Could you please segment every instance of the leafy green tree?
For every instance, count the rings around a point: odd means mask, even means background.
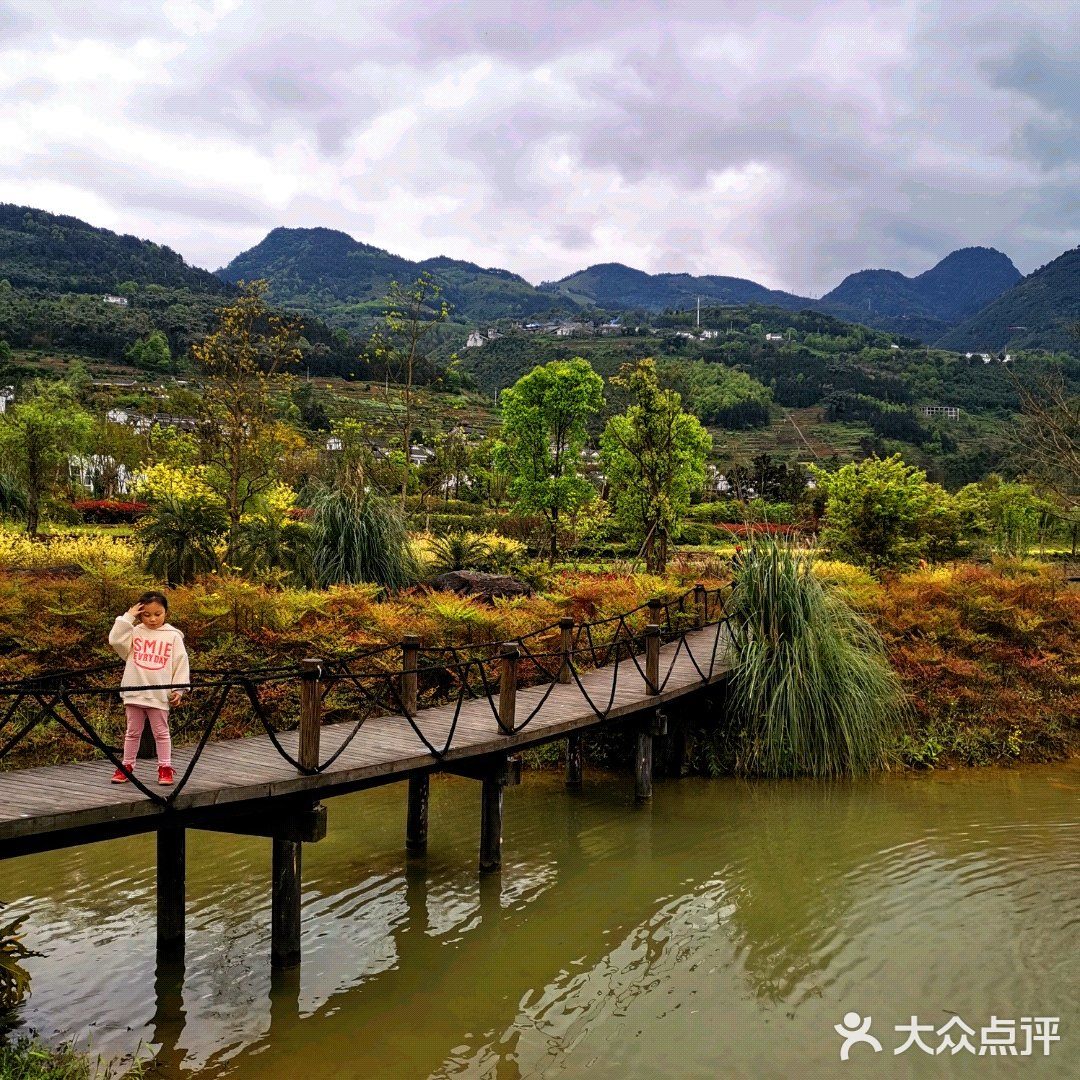
[[[993,475],[981,483],[968,485],[956,493],[955,500],[962,516],[964,528],[974,537],[987,540],[996,553],[1007,556],[1025,555],[1035,542],[1048,516],[1054,513],[1054,506],[1029,484],[1004,482],[999,476]]]
[[[654,360],[648,359],[624,365],[610,383],[625,392],[629,400],[625,412],[609,419],[601,439],[601,453],[616,516],[642,543],[648,571],[662,573],[666,568],[670,543],[690,503],[691,496],[702,489],[711,438],[696,417],[684,411],[679,393],[660,387]]]
[[[7,364],[11,359],[12,355],[12,351],[11,347],[6,340],[0,338],[0,364]]]
[[[31,386],[28,394],[10,406],[0,422],[0,458],[5,462],[7,474],[19,483],[26,492],[27,533],[36,535],[39,527],[43,500],[60,485],[69,456],[84,451],[92,436],[94,425],[92,417],[79,406],[69,386],[63,382],[45,383],[36,380]]]
[[[201,412],[203,458],[219,478],[229,524],[228,541],[230,559],[239,538],[241,520],[250,503],[281,479],[283,463],[302,443],[300,435],[279,420],[275,410],[275,395],[288,368],[299,360],[299,325],[267,308],[264,298],[268,286],[262,281],[248,285],[234,302],[218,311],[218,328],[193,348],[193,355],[205,378]]]
[[[148,336],[133,343],[125,352],[125,358],[130,364],[148,372],[161,373],[169,371],[173,362],[167,338],[161,330],[154,330]]]
[[[502,437],[495,449],[496,465],[512,477],[507,491],[520,511],[541,514],[547,526],[548,564],[555,563],[561,518],[595,497],[595,489],[581,473],[581,452],[586,445],[588,421],[603,405],[603,380],[585,359],[579,357],[568,361],[555,361],[533,369],[502,395]]]
[[[948,496],[942,489],[927,482],[924,471],[908,465],[897,454],[885,459],[874,457],[846,465],[832,473],[812,466],[813,474],[825,494],[825,525],[821,541],[839,557],[874,570],[897,569],[912,564],[929,553],[930,539],[926,527],[948,509],[945,505]]]

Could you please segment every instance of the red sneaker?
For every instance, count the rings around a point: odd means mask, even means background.
[[[158,769],[158,783],[161,785],[169,785],[173,784],[175,779],[174,770],[171,766],[161,765]]]
[[[123,768],[117,768],[112,777],[111,778],[111,783],[117,784],[129,782],[130,777],[127,772],[125,772]],[[125,763],[125,767],[130,771],[133,771],[134,765]]]

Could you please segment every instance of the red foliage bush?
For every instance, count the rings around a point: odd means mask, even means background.
[[[98,524],[132,524],[149,508],[147,503],[136,501],[126,501],[106,499],[78,500],[73,503],[74,509],[78,511],[86,522]]]

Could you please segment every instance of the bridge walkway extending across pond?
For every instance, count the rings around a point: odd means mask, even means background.
[[[455,649],[441,665],[419,666],[419,639],[402,642],[402,666],[397,671],[353,672],[346,665],[310,660],[284,674],[265,674],[264,686],[300,678],[299,725],[293,730],[276,730],[269,722],[250,672],[192,686],[207,690],[208,712],[198,743],[174,750],[177,788],[158,787],[150,778],[151,764],[135,765],[137,783],[111,784],[117,752],[99,737],[76,700],[78,693],[115,697],[116,688],[77,685],[79,673],[58,673],[0,687],[7,700],[0,726],[19,729],[1,748],[10,749],[38,724],[54,722],[97,748],[106,759],[0,772],[0,859],[143,832],[158,833],[158,946],[164,954],[184,947],[185,831],[191,827],[273,838],[272,959],[278,968],[299,960],[301,844],[319,841],[327,830],[323,799],[394,781],[409,781],[407,847],[416,854],[426,847],[429,776],[443,770],[482,781],[480,871],[490,873],[501,866],[503,788],[515,782],[515,752],[566,737],[568,785],[581,783],[581,732],[605,723],[630,726],[638,733],[634,791],[640,802],[652,797],[653,736],[667,733],[663,707],[720,684],[730,674],[730,635],[722,595],[697,587],[694,608],[687,614],[685,602],[650,601],[645,631],[637,635],[627,615],[617,617],[613,640],[596,645],[590,628],[565,619],[557,625],[562,638],[559,651],[536,654],[520,639],[500,644],[498,655],[462,661]],[[229,693],[242,691],[267,733],[215,742],[210,739]],[[457,701],[418,709],[418,680],[434,672],[457,676]],[[321,719],[328,689],[354,685],[366,707],[327,724]],[[548,681],[519,688],[520,661]],[[370,687],[386,689],[398,710],[380,709]],[[578,669],[583,653],[599,666]],[[28,721],[19,720],[18,708],[36,710]],[[479,673],[481,693],[470,684],[470,672]],[[494,662],[496,675],[484,674]]]

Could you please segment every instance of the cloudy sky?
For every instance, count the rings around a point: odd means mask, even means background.
[[[917,273],[957,247],[982,243],[1005,251],[1025,274],[1080,241],[1080,6],[1072,0],[1050,2],[838,0],[516,0],[274,0],[0,0],[0,201],[28,204],[166,243],[200,266],[216,268],[278,226],[329,226],[414,259],[443,253],[517,271],[537,283],[600,261],[618,261],[649,270],[731,274],[816,296],[854,270],[877,265]]]

